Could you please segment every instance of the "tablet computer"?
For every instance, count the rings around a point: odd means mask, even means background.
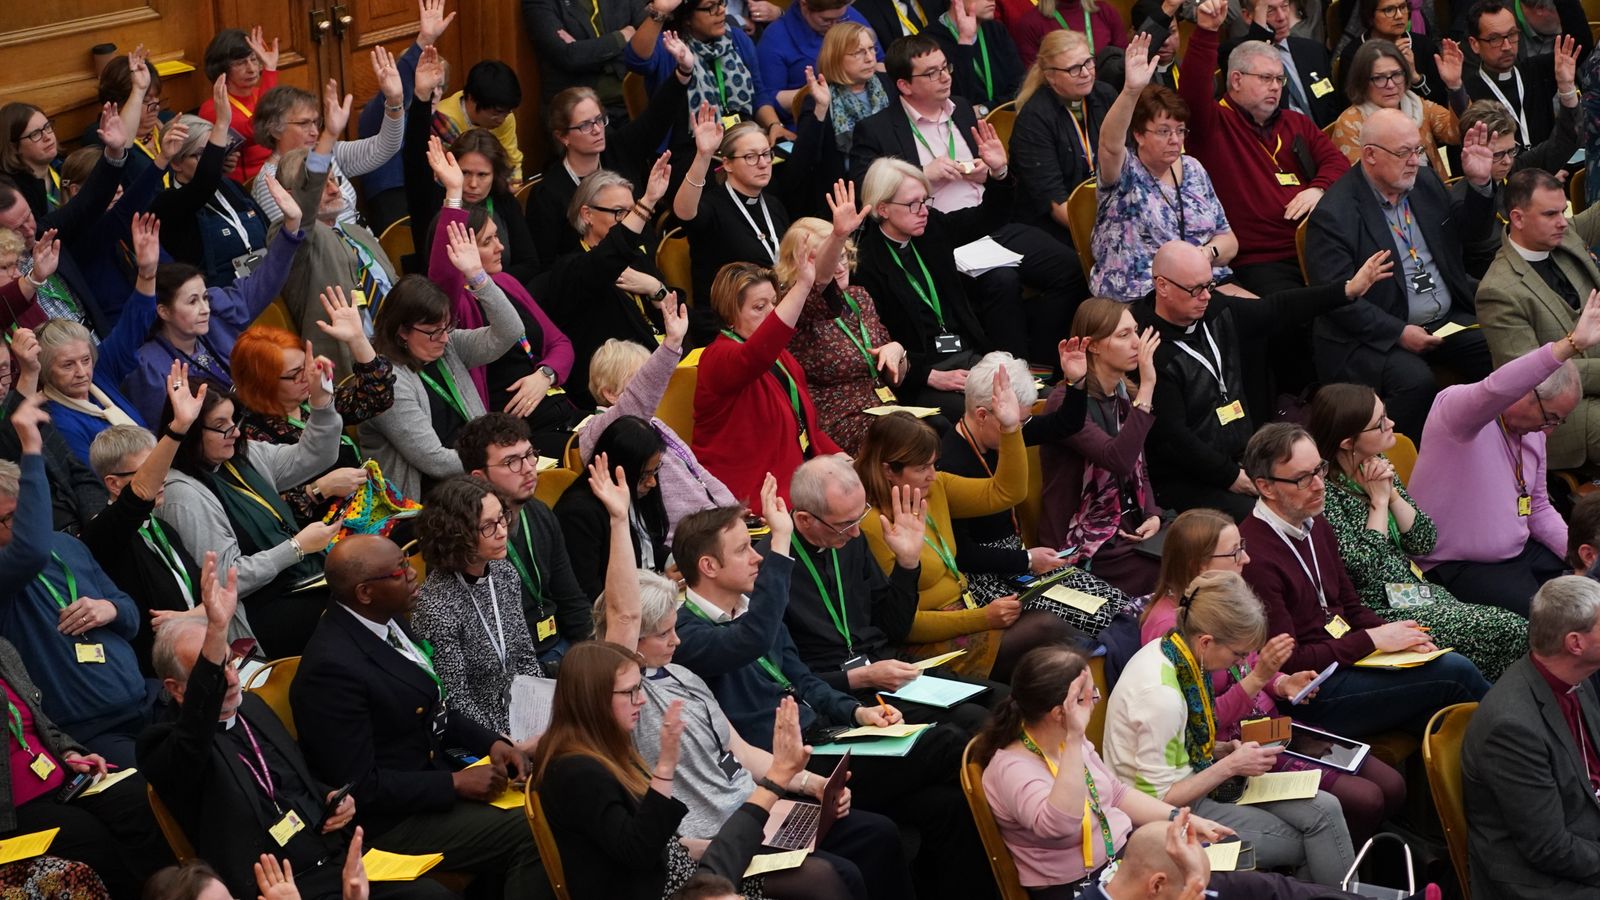
[[[1285,749],[1285,753],[1346,772],[1354,773],[1358,770],[1370,750],[1370,745],[1313,728],[1296,722],[1293,727],[1289,743]]]

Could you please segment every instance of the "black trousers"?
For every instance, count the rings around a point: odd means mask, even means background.
[[[1438,348],[1425,354],[1416,354],[1398,345],[1393,346],[1384,356],[1378,377],[1374,379],[1340,377],[1335,373],[1323,373],[1323,382],[1347,380],[1366,382],[1383,397],[1389,417],[1394,420],[1396,430],[1415,439],[1420,438],[1425,420],[1438,390],[1437,368],[1448,368],[1462,383],[1472,383],[1487,377],[1493,368],[1482,329],[1474,329],[1450,335]],[[1457,314],[1447,318],[1464,325],[1474,324],[1475,320],[1471,315]],[[1445,319],[1425,326],[1430,332],[1443,325]]]
[[[1067,336],[1075,310],[1089,294],[1086,280],[1074,250],[1036,226],[1012,223],[995,230],[990,236],[1004,247],[1024,256],[1018,267],[997,269],[976,278],[972,295],[975,308],[992,344],[1022,359],[1057,365],[1056,343]],[[1022,291],[1024,286],[1038,291],[1038,296],[1024,302]]]
[[[1153,482],[1158,501],[1163,507],[1179,512],[1195,508],[1213,508],[1228,513],[1237,523],[1249,515],[1255,504],[1255,497],[1234,492],[1224,487],[1218,487],[1189,480],[1180,476],[1165,476]]]
[[[0,838],[57,828],[61,829],[50,846],[49,854],[81,862],[93,868],[116,900],[138,900],[144,881],[157,870],[175,862],[146,800],[146,784],[141,774],[134,774],[106,791],[65,804],[56,802],[53,794],[41,796],[15,809],[17,827]]]
[[[1307,323],[1281,325],[1263,352],[1247,352],[1242,355],[1246,397],[1254,419],[1258,424],[1267,422],[1278,392],[1297,393],[1315,380],[1316,374],[1312,353],[1311,326]],[[1307,286],[1295,258],[1281,261],[1258,263],[1247,266],[1233,265],[1235,283],[1260,297]]]
[[[440,869],[503,877],[505,897],[521,900],[548,900],[553,894],[538,857],[531,830],[521,809],[507,810],[482,803],[459,801],[447,812],[418,813],[401,821],[370,841],[371,845],[394,853],[413,854],[443,852]]]
[[[1443,562],[1428,571],[1429,579],[1442,585],[1463,602],[1489,605],[1512,611],[1526,618],[1529,614],[1532,597],[1545,582],[1569,572],[1565,562],[1537,540],[1531,538],[1516,557],[1500,562],[1488,563],[1464,561]]]

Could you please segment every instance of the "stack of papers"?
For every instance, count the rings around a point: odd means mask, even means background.
[[[986,236],[954,250],[954,259],[958,268],[963,274],[973,277],[978,277],[994,269],[1018,266],[1024,257],[1001,245],[990,237]]]
[[[808,847],[784,852],[760,854],[753,857],[742,877],[749,878],[763,874],[791,869],[800,866],[811,851]]]
[[[1244,805],[1313,798],[1320,788],[1321,770],[1291,772],[1275,772],[1247,778],[1244,792],[1236,802],[1237,805]]]
[[[13,837],[0,842],[0,865],[7,864],[36,857],[42,855],[47,851],[60,829],[52,828],[47,830]]]
[[[848,752],[854,757],[905,757],[926,729],[920,728],[914,732],[901,737],[886,737],[870,741],[851,741],[844,743],[834,742],[813,747],[813,756],[841,756]]]
[[[840,742],[851,739],[901,738],[916,734],[932,726],[928,724],[917,724],[902,723],[888,726],[861,726],[842,733],[835,736],[835,740]]]
[[[916,703],[943,708],[950,708],[988,689],[984,686],[928,675],[921,675],[894,692],[884,692],[885,696]]]
[[[367,872],[368,880],[372,882],[393,882],[414,881],[443,861],[444,857],[443,853],[436,853],[421,855],[406,855],[391,853],[376,849],[369,849],[364,854],[362,859]]]
[[[877,416],[884,416],[899,412],[907,412],[919,418],[927,418],[939,414],[940,410],[932,407],[893,405],[881,405],[868,408],[863,411],[867,414]]]
[[[1357,661],[1354,665],[1361,667],[1393,669],[1401,669],[1417,667],[1454,650],[1448,647],[1425,653],[1412,651],[1386,652],[1377,651]]]

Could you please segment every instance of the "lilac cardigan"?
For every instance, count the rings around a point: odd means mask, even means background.
[[[1518,491],[1504,434],[1495,420],[1508,406],[1525,396],[1560,367],[1551,343],[1503,365],[1481,382],[1448,387],[1438,393],[1424,427],[1419,456],[1408,486],[1417,507],[1428,510],[1438,529],[1438,541],[1432,552],[1416,559],[1424,571],[1446,561],[1497,562],[1515,558],[1533,537],[1560,558],[1566,558],[1568,525],[1550,503],[1546,485],[1546,435],[1539,431],[1519,437],[1526,485],[1532,499],[1532,516],[1517,516]]]
[[[688,445],[670,427],[654,416],[681,356],[681,352],[661,344],[651,355],[625,387],[616,404],[597,413],[579,432],[579,451],[585,464],[591,459],[595,446],[604,430],[620,416],[631,415],[647,419],[666,443],[658,480],[668,520],[668,542],[672,539],[676,524],[685,516],[694,512],[717,507],[739,505],[723,483],[701,465]]]

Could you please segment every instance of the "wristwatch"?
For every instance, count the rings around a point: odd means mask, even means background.
[[[540,365],[536,370],[537,373],[545,376],[553,388],[557,383],[557,376],[555,370],[551,367],[547,365]]]
[[[664,300],[670,292],[669,288],[663,283],[661,287],[652,295],[652,300],[658,303]]]

